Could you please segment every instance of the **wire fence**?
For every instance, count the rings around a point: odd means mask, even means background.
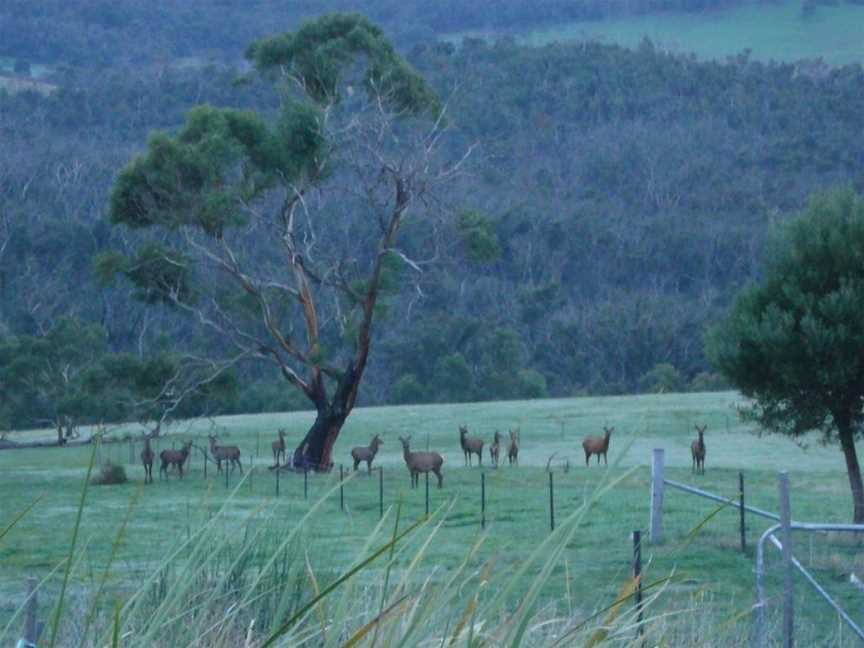
[[[665,538],[677,538],[688,533],[686,524],[705,511],[705,505],[692,497],[670,499],[672,490],[720,505],[714,512],[718,519],[708,532],[700,535],[700,541],[716,542],[723,537],[728,548],[748,552],[748,541],[755,558],[755,593],[753,606],[752,642],[758,648],[777,645],[790,648],[794,645],[857,646],[864,642],[864,615],[862,605],[864,598],[864,525],[829,523],[803,523],[793,521],[788,474],[781,471],[778,482],[779,513],[748,504],[745,476],[740,472],[737,492],[733,496],[721,495],[666,477],[663,450],[659,449],[653,453],[651,491],[651,543],[662,544]],[[761,534],[754,538],[753,527],[759,528]]]

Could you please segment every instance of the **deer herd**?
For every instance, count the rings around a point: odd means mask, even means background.
[[[442,467],[445,461],[441,454],[431,451],[413,452],[410,448],[410,435],[398,438],[402,445],[404,461],[409,472],[412,488],[417,487],[420,473],[434,473],[440,489],[443,485]],[[232,472],[236,467],[243,473],[240,448],[232,445],[219,445],[217,437],[208,434],[210,455],[217,466],[217,472],[222,472],[222,462]],[[603,426],[604,436],[586,435],[582,443],[587,468],[590,464],[590,456],[595,455],[599,466],[601,455],[608,466],[607,454],[614,427]],[[458,425],[459,440],[466,466],[473,466],[473,455],[477,456],[478,466],[482,466],[484,439],[470,435],[466,425]],[[182,480],[183,468],[193,445],[191,441],[186,441],[179,450],[165,449],[159,453],[161,464],[159,474],[167,478],[169,468],[175,465]],[[368,446],[353,447],[350,452],[355,472],[364,461],[370,474],[375,457],[383,442],[379,435],[375,433]],[[691,442],[692,473],[704,474],[706,451],[704,436],[707,426],[696,424],[697,438]],[[140,456],[145,472],[145,483],[152,483],[152,470],[155,454],[151,446],[151,436],[144,434],[144,447]],[[285,429],[278,429],[277,440],[272,442],[274,468],[279,469],[281,460],[284,467],[286,454]],[[520,446],[520,429],[510,430],[506,453],[509,465],[517,465]],[[497,468],[504,438],[499,431],[495,430],[489,449],[489,459],[492,466]]]

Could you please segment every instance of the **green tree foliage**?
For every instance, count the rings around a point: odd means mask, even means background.
[[[457,223],[457,230],[462,243],[465,255],[469,261],[476,263],[490,263],[499,259],[501,255],[501,249],[493,223],[490,218],[476,210],[469,210],[460,214]]]
[[[847,189],[836,189],[813,196],[804,212],[784,224],[777,232],[761,282],[740,292],[725,322],[712,329],[708,339],[708,354],[724,376],[754,402],[749,415],[768,429],[796,436],[815,429],[823,432],[825,440],[840,438],[853,496],[855,522],[864,522],[864,490],[854,442],[864,407],[864,218],[864,198]]]

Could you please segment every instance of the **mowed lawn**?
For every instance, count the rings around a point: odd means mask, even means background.
[[[458,441],[458,424],[490,441],[494,430],[521,429],[520,465],[490,469],[485,447],[487,537],[478,560],[494,559],[495,569],[511,573],[550,532],[547,462],[554,452],[555,517],[560,523],[602,484],[624,477],[589,513],[543,597],[585,617],[612,602],[629,572],[633,529],[647,532],[651,449],[665,448],[669,477],[729,496],[737,493],[738,471],[744,472],[748,503],[777,511],[777,471],[790,471],[793,517],[801,521],[850,522],[852,508],[842,455],[836,446],[821,446],[814,437],[806,448],[778,436],[758,436],[737,418],[738,395],[730,392],[356,409],[339,439],[334,456],[338,468],[329,475],[308,475],[308,499],[304,499],[303,475],[283,474],[277,498],[270,446],[278,427],[287,427],[289,448],[299,440],[313,418],[311,413],[252,415],[176,424],[160,442],[163,448],[191,438],[203,449],[208,431],[217,430],[223,443],[240,445],[247,474],[244,482],[236,472],[227,483],[209,464],[205,480],[203,454],[195,450],[183,482],[173,472],[168,480],[145,486],[136,448],[125,442],[104,445],[101,458],[127,464],[130,482],[120,486],[90,486],[81,523],[73,592],[93,587],[111,554],[117,532],[128,513],[129,520],[109,580],[109,587],[130,587],[229,500],[220,532],[241,539],[262,516],[286,530],[328,491],[332,492],[304,531],[304,544],[314,569],[333,576],[350,563],[379,520],[379,476],[358,473],[344,485],[344,513],[340,508],[338,462],[350,472],[350,450],[378,432],[385,442],[374,465],[383,467],[385,509],[401,501],[404,524],[424,515],[424,482],[412,492],[397,436],[410,434],[414,449],[432,448],[445,456],[443,490],[430,481],[431,510],[442,508],[443,526],[428,550],[424,574],[444,573],[458,565],[481,534],[480,492],[481,468],[466,468]],[[667,541],[660,547],[644,546],[649,580],[673,574],[663,599],[666,609],[683,609],[695,604],[714,606],[718,619],[730,619],[727,631],[741,633],[749,618],[734,619],[753,604],[753,546],[768,521],[752,517],[748,520],[748,552],[740,553],[737,510],[717,510],[714,503],[675,491],[667,491],[665,513]],[[0,543],[0,621],[19,604],[27,575],[45,576],[66,557],[91,448],[0,451],[0,529],[33,502],[37,504]],[[858,546],[842,538],[801,536],[795,553],[825,581],[834,595],[857,607],[857,591],[848,584],[849,571],[857,565]],[[798,579],[802,623],[829,638],[841,632],[835,618]],[[608,466],[585,465],[580,441],[585,434],[601,434],[604,426],[614,426]],[[706,475],[691,475],[689,447],[695,424],[708,425]],[[776,572],[772,570],[768,593],[778,595]],[[50,435],[49,431],[20,434],[20,440]],[[134,427],[111,432],[121,437]]]
[[[748,3],[724,9],[696,12],[666,12],[596,21],[566,23],[550,28],[520,31],[515,34],[519,41],[534,45],[543,45],[557,41],[592,40],[635,47],[645,38],[649,38],[659,47],[679,54],[694,53],[700,58],[721,60],[750,49],[753,59],[791,62],[796,60],[821,58],[831,66],[864,62],[864,5],[841,1],[834,4],[819,4],[810,17],[802,17],[800,0],[783,0],[771,3]],[[495,34],[479,32],[466,35],[495,38]]]

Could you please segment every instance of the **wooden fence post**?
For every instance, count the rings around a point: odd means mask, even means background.
[[[340,510],[344,513],[344,469],[343,464],[340,464]]]
[[[643,605],[642,588],[641,573],[642,575],[641,562],[641,530],[633,530],[633,575],[635,582],[635,599],[637,611],[637,621],[638,627],[637,632],[637,636],[641,636],[645,631],[642,625],[643,617],[643,613],[642,609]]]
[[[383,481],[383,466],[379,468],[379,517],[383,518],[384,507],[383,506],[383,494],[384,490]]]
[[[424,473],[425,475],[425,514],[428,519],[429,513],[429,473],[428,471]]]
[[[486,518],[485,513],[485,472],[481,472],[481,529],[485,529]]]
[[[745,506],[744,481],[743,472],[739,472],[739,508],[740,530],[740,537],[741,551],[746,553],[746,537],[745,514]]]
[[[35,648],[38,640],[38,626],[37,622],[38,606],[38,595],[36,590],[37,580],[35,577],[28,577],[27,582],[27,591],[26,612],[22,648]]]
[[[779,473],[779,501],[780,507],[783,574],[783,648],[794,648],[794,614],[792,548],[791,515],[788,474],[785,470]]]
[[[650,532],[650,541],[653,545],[662,543],[663,527],[662,515],[664,490],[664,471],[665,453],[663,448],[653,449],[652,464],[651,485]]]
[[[550,530],[554,531],[555,527],[554,504],[554,487],[553,472],[549,471],[549,494],[550,516]]]
[[[277,464],[276,470],[275,468],[276,478],[276,496],[278,497],[280,493],[280,473],[281,471]]]
[[[308,499],[308,469],[304,464],[304,499]]]

